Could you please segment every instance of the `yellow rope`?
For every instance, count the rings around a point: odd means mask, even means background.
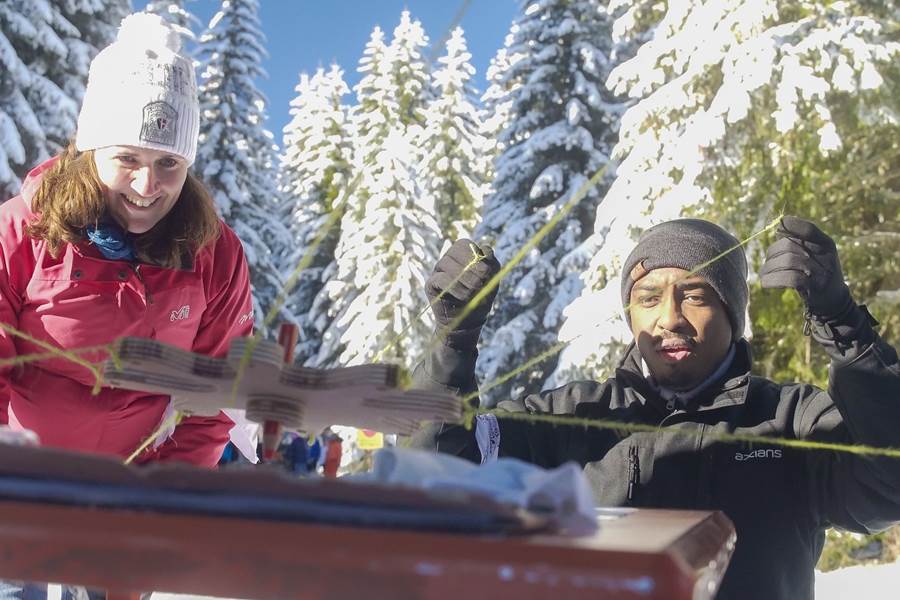
[[[231,395],[232,399],[236,397],[240,382],[249,364],[253,351],[258,345],[262,338],[263,332],[275,319],[299,279],[302,272],[310,265],[314,258],[319,246],[344,213],[339,210],[332,210],[328,218],[318,230],[313,242],[307,249],[287,280],[281,292],[275,300],[264,320],[263,326],[256,331],[247,344],[239,362],[232,389]],[[362,177],[362,171],[350,182],[340,202],[336,202],[332,205],[343,206],[358,186]]]
[[[530,422],[542,422],[559,425],[628,432],[669,432],[723,442],[740,442],[752,444],[769,444],[805,450],[818,450],[847,453],[865,456],[900,458],[900,448],[880,447],[858,444],[843,444],[791,438],[783,438],[752,434],[724,433],[678,428],[669,428],[645,424],[599,419],[590,419],[553,415],[540,415],[510,412],[498,410],[467,409],[466,419],[471,419],[478,415],[491,414],[500,419],[520,420]]]
[[[373,358],[372,362],[376,363],[380,362],[385,354],[396,344],[415,322],[420,319],[440,301],[456,283],[460,281],[463,275],[484,257],[472,247],[473,257],[464,267],[460,274],[456,277],[448,284],[447,289],[442,290],[428,305],[417,314],[415,318],[410,320],[408,324]]]
[[[175,411],[170,417],[163,421],[155,431],[130,455],[124,461],[125,465],[131,464],[135,459],[168,430],[173,427],[177,427],[183,419],[184,414],[179,411]]]
[[[528,252],[543,240],[549,233],[587,194],[606,173],[608,164],[602,167],[576,191],[557,213],[552,216],[519,250],[500,270],[495,276],[491,278],[479,292],[468,302],[459,315],[444,328],[426,350],[426,354],[432,351],[437,340],[456,329],[463,320],[484,300],[488,297],[508,273],[524,259]]]
[[[467,403],[488,390],[503,384],[510,379],[560,352],[576,340],[588,334],[587,330],[566,341],[558,342],[543,352],[530,359],[518,367],[481,386],[479,390],[471,393],[463,397],[463,401]],[[778,226],[782,215],[779,215],[763,229],[757,232],[708,261],[702,263],[668,285],[674,286],[679,282],[692,276],[705,267],[719,260],[733,251],[744,246],[757,237]],[[626,313],[631,307],[630,302],[623,309]]]
[[[4,359],[0,359],[0,368],[11,366],[15,366],[26,363],[35,362],[56,358],[67,358],[68,354],[76,355],[102,351],[109,351],[112,345],[110,344],[104,344],[95,346],[83,347],[66,351],[64,356],[57,352],[51,352],[26,354]]]
[[[590,419],[553,415],[539,415],[491,410],[472,409],[469,402],[476,398],[482,393],[507,381],[513,377],[561,351],[574,341],[588,332],[583,332],[567,341],[558,343],[528,361],[519,367],[500,376],[482,386],[480,390],[465,395],[461,399],[465,408],[463,421],[466,427],[471,428],[475,416],[482,414],[493,414],[499,418],[520,420],[530,422],[547,422],[552,424],[581,426],[586,428],[607,429],[632,432],[659,432],[662,428],[652,425],[596,419]],[[877,447],[861,444],[844,444],[789,438],[783,438],[749,434],[704,432],[678,429],[678,433],[696,436],[703,435],[708,439],[726,442],[740,442],[752,444],[769,444],[811,451],[815,450],[839,452],[868,456],[877,456],[893,458],[900,458],[900,449],[888,447]],[[759,231],[711,259],[696,266],[670,285],[674,285],[679,281],[689,277],[733,251],[746,245],[754,239],[777,227],[785,211],[784,206],[779,215]],[[630,308],[630,304],[624,307],[625,312]]]
[[[517,368],[510,371],[498,377],[481,387],[477,390],[463,397],[463,402],[467,404],[481,394],[497,386],[501,385],[510,379],[548,358],[560,352],[575,340],[582,336],[582,333],[571,340],[563,342],[559,342],[543,352],[533,357]]]
[[[486,284],[444,330],[451,331],[498,286],[500,281],[559,223],[605,174],[608,167],[604,166],[582,185],[565,205],[523,245],[513,258]],[[777,445],[799,449],[840,452],[869,456],[900,458],[900,449],[875,447],[861,444],[843,444],[735,433],[713,433],[703,432],[704,437],[719,441]],[[97,393],[102,384],[102,372],[99,366],[82,359],[77,354],[106,350],[115,364],[120,364],[116,343],[70,350],[63,350],[35,338],[0,321],[0,329],[12,335],[22,338],[48,351],[0,360],[1,367],[54,358],[69,360],[89,370],[95,377],[93,393]],[[571,417],[503,412],[466,408],[465,419],[470,425],[475,416],[482,414],[494,414],[499,418],[633,432],[658,432],[660,427],[643,424]],[[271,324],[301,274],[311,263],[319,246],[340,217],[341,211],[333,210],[289,278],[264,320],[264,328]],[[482,386],[482,392],[495,387],[525,370],[559,352],[584,333],[566,342],[560,342],[513,370]],[[185,413],[176,411],[124,461],[128,465],[170,428],[179,424]],[[761,230],[753,234],[738,245],[695,267],[682,278],[686,278],[776,227],[785,211],[783,207],[779,216]],[[238,369],[233,390],[235,394],[240,379],[247,365],[253,349],[261,338],[261,333],[257,332],[248,345]],[[360,172],[344,193],[345,199],[353,193],[361,178]],[[419,314],[419,318],[446,294],[445,290]],[[679,434],[699,436],[702,432],[678,429]],[[465,396],[462,400],[467,401],[477,397],[479,391]],[[477,255],[464,269],[463,273],[480,259]],[[388,348],[399,340],[399,334],[391,343]],[[378,359],[386,352],[387,348],[379,352]]]
[[[100,366],[96,365],[77,356],[77,351],[68,351],[64,350],[44,341],[37,339],[27,333],[20,331],[6,323],[0,322],[0,329],[14,336],[24,339],[37,346],[47,350],[47,355],[69,360],[89,370],[96,380],[92,389],[92,394],[96,395],[102,386],[103,376]],[[15,357],[10,364],[22,364],[29,361],[23,359],[26,357]]]

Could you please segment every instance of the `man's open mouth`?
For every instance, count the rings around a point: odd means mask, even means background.
[[[660,352],[664,357],[671,360],[678,361],[682,360],[686,358],[692,354],[691,350],[686,348],[681,349],[661,349]]]
[[[675,361],[680,361],[685,359],[693,353],[692,345],[679,340],[663,340],[658,346],[657,351],[660,355],[668,360]]]

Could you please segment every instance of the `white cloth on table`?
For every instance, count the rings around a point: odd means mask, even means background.
[[[484,495],[498,502],[523,508],[540,515],[550,517],[559,533],[571,535],[590,535],[598,529],[593,498],[589,483],[580,466],[572,461],[553,469],[546,469],[512,458],[500,458],[479,465],[451,455],[403,448],[385,448],[375,453],[373,471],[354,478],[382,483],[401,485],[430,491],[459,490]]]

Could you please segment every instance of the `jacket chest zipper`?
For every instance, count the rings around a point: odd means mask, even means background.
[[[133,265],[132,266],[138,280],[142,286],[147,305],[153,304],[153,300],[149,290],[143,277],[140,270],[141,264]]]
[[[667,403],[667,407],[671,412],[662,419],[659,424],[661,426],[667,425],[670,420],[679,415],[685,413],[682,410],[669,408]]]
[[[634,505],[636,495],[640,486],[640,474],[639,451],[638,447],[630,445],[628,457],[628,477],[627,500],[627,505],[630,506]]]

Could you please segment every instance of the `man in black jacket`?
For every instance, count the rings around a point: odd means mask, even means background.
[[[615,430],[479,416],[474,433],[460,426],[437,424],[422,431],[413,443],[479,461],[510,455],[550,468],[572,459],[583,465],[599,505],[722,510],[734,521],[739,541],[720,590],[719,598],[801,599],[814,597],[814,569],[829,525],[871,533],[900,521],[900,460],[762,444],[747,445],[720,440],[716,435],[736,433],[886,447],[900,445],[900,367],[895,349],[876,334],[872,317],[853,301],[842,275],[834,242],[810,222],[785,216],[759,276],[764,287],[797,289],[806,303],[809,332],[832,358],[827,392],[805,383],[782,384],[751,375],[750,345],[742,338],[748,296],[746,258],[736,239],[714,223],[682,218],[646,230],[623,266],[622,299],[635,338],[615,374],[604,382],[581,381],[520,399],[500,402],[498,408],[512,412],[580,417],[658,426],[658,430],[628,434]],[[416,372],[417,385],[464,394],[474,391],[475,345],[493,299],[489,298],[460,320],[464,307],[500,268],[491,251],[461,239],[442,257],[427,284],[439,329],[455,324]],[[484,257],[469,266],[474,249]]]

